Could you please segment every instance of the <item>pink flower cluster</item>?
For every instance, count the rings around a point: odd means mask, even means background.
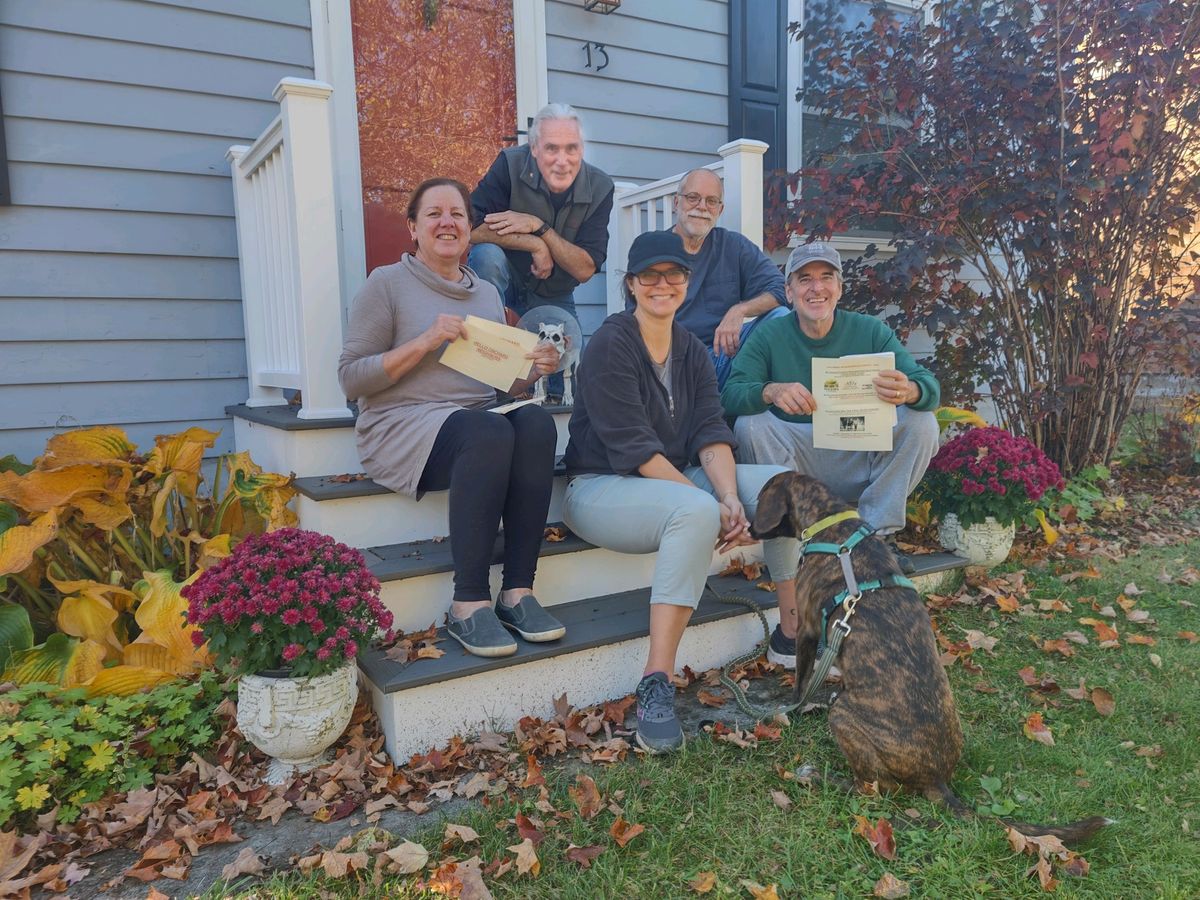
[[[947,442],[931,461],[926,479],[934,513],[955,512],[967,525],[991,515],[1002,522],[1011,522],[1032,511],[1034,504],[1051,488],[1061,489],[1064,484],[1059,467],[1029,440],[996,427],[972,428]]]
[[[374,638],[379,630],[390,633],[393,617],[379,599],[379,581],[371,574],[361,553],[319,533],[291,528],[246,538],[229,556],[203,572],[195,582],[182,590],[189,603],[187,619],[200,629],[194,639],[207,641],[218,661],[242,673],[289,667],[297,677],[323,674],[354,658],[360,647]]]

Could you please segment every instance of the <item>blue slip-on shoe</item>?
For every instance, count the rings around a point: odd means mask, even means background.
[[[498,599],[495,608],[496,615],[502,625],[515,632],[529,642],[544,642],[556,640],[564,636],[566,628],[543,608],[532,594],[528,594],[521,598],[515,606],[508,607]]]
[[[682,747],[685,741],[681,725],[675,713],[675,688],[666,675],[660,671],[643,676],[636,690],[638,727],[636,737],[638,745],[648,752],[656,754],[670,752]]]
[[[770,637],[766,655],[769,662],[775,664],[780,665],[788,669],[796,669],[796,638],[787,638],[783,633],[780,626],[776,625]]]
[[[518,648],[516,643],[502,625],[493,609],[489,607],[480,609],[464,620],[448,614],[447,633],[456,640],[471,654],[483,657],[501,657],[514,654]]]

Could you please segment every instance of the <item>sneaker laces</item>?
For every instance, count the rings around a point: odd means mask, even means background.
[[[675,689],[669,680],[655,678],[646,680],[639,688],[637,694],[639,708],[638,713],[639,719],[646,719],[652,721],[663,721],[674,717],[674,699]]]

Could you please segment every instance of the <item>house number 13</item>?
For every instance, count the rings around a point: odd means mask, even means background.
[[[609,65],[610,59],[604,44],[597,43],[589,41],[584,43],[581,48],[586,52],[587,61],[584,68],[592,69],[596,72],[602,71]],[[593,51],[601,57],[603,57],[603,61],[600,65],[595,65],[593,59]]]

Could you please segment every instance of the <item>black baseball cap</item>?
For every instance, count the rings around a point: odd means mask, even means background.
[[[692,268],[693,257],[685,252],[681,237],[673,231],[652,231],[642,233],[635,238],[629,250],[628,258],[627,273],[633,275],[641,272],[650,266],[662,262],[674,262],[688,270]]]

